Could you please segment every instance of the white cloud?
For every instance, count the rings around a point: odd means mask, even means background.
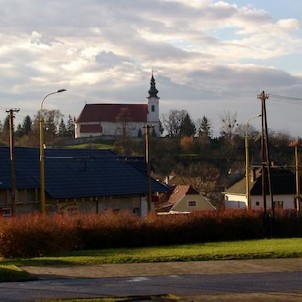
[[[150,73],[153,67],[161,102],[162,111],[173,109],[186,109],[196,118],[207,115],[214,121],[224,109],[235,109],[244,120],[253,110],[258,111],[256,95],[262,90],[272,91],[289,95],[298,96],[302,94],[301,72],[296,71],[302,69],[301,63],[296,58],[301,55],[302,43],[301,29],[299,20],[286,14],[278,18],[266,7],[239,4],[243,1],[177,0],[116,0],[112,1],[100,0],[74,0],[41,2],[37,0],[28,1],[22,0],[0,1],[0,63],[1,73],[0,90],[1,108],[20,106],[19,116],[32,115],[39,107],[40,101],[44,94],[64,87],[68,91],[62,95],[49,99],[45,105],[51,107],[56,106],[66,115],[78,115],[85,101],[90,102],[143,102],[149,88]],[[291,129],[296,133],[300,132],[299,120],[296,124],[292,122]],[[273,126],[280,127],[280,119],[273,117],[270,121],[278,120]],[[4,119],[5,113],[3,109],[0,118]],[[284,3],[284,13],[288,7]]]

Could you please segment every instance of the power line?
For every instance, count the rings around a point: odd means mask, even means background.
[[[278,103],[285,103],[289,104],[302,105],[302,98],[292,97],[288,96],[284,96],[276,94],[269,94],[270,99],[275,102]]]

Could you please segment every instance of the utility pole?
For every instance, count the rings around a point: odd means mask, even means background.
[[[12,215],[15,216],[16,214],[16,184],[15,165],[14,142],[14,117],[15,119],[14,113],[20,112],[19,111],[19,109],[10,109],[5,111],[9,114],[9,138],[10,154],[11,174],[11,187],[12,207]]]
[[[270,198],[272,214],[274,220],[274,205],[272,189],[271,174],[271,163],[269,151],[268,134],[267,120],[266,109],[266,100],[270,97],[263,91],[258,97],[261,101],[261,105],[262,127],[261,146],[262,160],[261,167],[262,165],[262,191],[264,211],[264,218],[267,228],[269,223],[268,219],[267,210],[266,194],[268,191]]]
[[[151,126],[147,125],[143,128],[145,128],[145,156],[147,179],[147,203],[148,213],[150,213],[151,209],[152,197],[151,178],[151,170],[150,151],[150,130]]]
[[[295,157],[295,174],[296,190],[295,203],[295,207],[298,214],[300,211],[300,203],[301,199],[300,194],[300,180],[299,161],[299,154],[298,150],[301,143],[300,140],[296,140],[298,141],[293,142],[288,146],[293,147],[294,147]]]

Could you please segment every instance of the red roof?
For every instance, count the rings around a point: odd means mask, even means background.
[[[116,118],[120,113],[122,109],[127,108],[132,121],[135,122],[147,122],[148,106],[147,104],[86,104],[83,109],[76,122],[78,123],[93,122],[116,122]]]
[[[183,196],[193,194],[199,194],[196,190],[189,185],[177,185],[174,189],[169,198],[168,202],[174,205],[175,204],[180,200]]]

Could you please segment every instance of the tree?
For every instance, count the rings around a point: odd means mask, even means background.
[[[186,113],[183,118],[182,123],[181,121],[180,134],[181,137],[186,136],[194,136],[196,132],[196,128],[194,123],[191,119],[190,115],[187,113]]]
[[[192,163],[187,166],[185,166],[182,164],[177,165],[175,169],[175,173],[181,177],[183,183],[192,185],[197,191],[202,192],[207,192],[212,191],[216,184],[219,178],[220,173],[218,169],[212,165],[207,163],[203,163],[199,162],[200,163]]]
[[[9,130],[10,132],[9,127],[10,129],[9,122],[9,116],[6,116],[6,117],[3,124],[1,136],[2,142],[3,143],[6,145],[10,144],[9,143]]]
[[[68,138],[69,137],[74,137],[75,133],[75,129],[74,120],[70,114],[68,117],[66,128]]]
[[[194,147],[194,141],[193,136],[182,136],[180,140],[180,146],[183,151],[187,152],[191,152]]]
[[[170,114],[163,115],[162,119],[162,123],[165,130],[168,134],[168,136],[173,137],[175,137],[180,136],[181,128],[181,127],[183,123],[184,117],[188,114],[186,110],[180,110],[182,111],[176,110],[172,110],[168,113]]]
[[[123,137],[127,136],[128,129],[129,127],[129,123],[132,122],[132,118],[130,112],[128,108],[124,107],[125,108],[121,108],[117,116],[116,115],[116,120],[120,125],[121,134]]]
[[[26,115],[23,121],[22,126],[22,135],[28,135],[32,130],[32,122],[33,124],[31,117],[28,115]]]
[[[199,119],[196,121],[197,129],[198,136],[203,137],[210,138],[212,137],[212,133],[211,124],[209,120],[206,116],[203,116],[202,119]]]
[[[235,133],[236,127],[238,126],[237,121],[237,112],[231,113],[233,112],[228,111],[224,111],[223,115],[220,116],[220,117],[222,124],[220,131],[221,136],[225,138],[229,141],[232,142],[233,137]]]
[[[62,118],[61,117],[61,121],[59,125],[58,135],[61,137],[66,137],[67,135],[67,131],[66,126],[64,122],[64,119]]]

